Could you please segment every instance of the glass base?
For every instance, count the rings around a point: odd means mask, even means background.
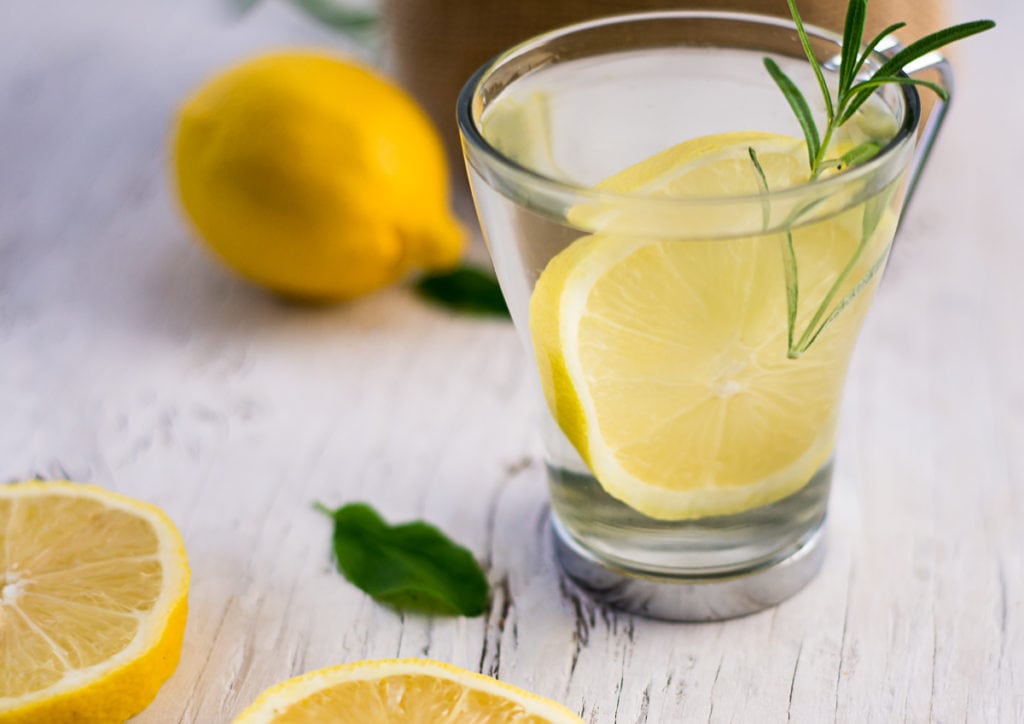
[[[552,510],[570,539],[607,565],[661,578],[711,578],[731,575],[739,571],[757,569],[786,557],[802,546],[821,525],[826,513],[833,468],[830,459],[796,492],[769,504],[733,513],[681,520],[659,520],[647,516],[609,495],[582,463],[568,459],[563,455],[559,464],[549,461],[546,467]]]
[[[800,544],[780,557],[748,569],[710,576],[660,576],[632,570],[602,560],[577,543],[552,511],[551,522],[556,557],[568,577],[594,600],[639,615],[672,621],[699,622],[722,620],[750,614],[779,604],[803,588],[820,569],[825,553],[825,534],[824,521]]]

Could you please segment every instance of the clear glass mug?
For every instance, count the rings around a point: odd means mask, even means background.
[[[517,329],[534,354],[545,401],[542,425],[556,555],[569,576],[596,599],[645,615],[676,620],[710,620],[742,615],[776,604],[802,588],[820,567],[839,404],[852,348],[884,266],[898,219],[945,108],[939,104],[918,144],[922,113],[912,86],[884,86],[851,126],[851,138],[882,137],[879,155],[852,169],[790,188],[721,195],[701,191],[650,196],[641,180],[598,183],[686,139],[725,132],[766,131],[800,137],[797,121],[761,62],[766,54],[777,59],[815,107],[822,101],[792,22],[750,14],[670,10],[599,19],[540,35],[500,55],[470,78],[458,100],[458,119],[471,187],[490,255]],[[829,75],[838,72],[839,35],[809,27],[813,50]],[[934,55],[927,66],[947,81],[946,63]],[[868,67],[886,60],[876,53]]]

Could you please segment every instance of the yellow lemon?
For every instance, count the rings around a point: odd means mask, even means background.
[[[186,619],[189,572],[181,537],[165,514],[153,506],[91,486],[62,482],[0,485],[0,720],[4,724],[121,722],[145,708],[176,667],[180,655]]]
[[[892,212],[874,217],[873,201],[855,203],[847,198],[847,209],[792,231],[791,241],[799,275],[799,301],[794,322],[797,332],[818,323],[821,303],[828,315],[849,295],[848,303],[799,359],[788,357],[788,310],[783,233],[695,241],[672,239],[675,218],[646,218],[651,233],[627,235],[616,231],[621,220],[614,201],[569,210],[569,219],[585,216],[592,229],[607,221],[610,229],[580,238],[551,260],[537,281],[530,303],[531,336],[546,400],[560,427],[607,493],[653,518],[672,520],[736,513],[778,500],[804,486],[831,455],[846,367],[896,222]],[[771,189],[807,181],[806,150],[799,140],[752,131],[700,138],[667,150],[598,184],[599,189],[650,195],[732,195],[758,192],[758,180],[747,148],[755,148]],[[709,212],[719,228],[728,221],[728,207],[712,206]],[[699,209],[688,211],[688,228],[708,226]]]
[[[235,724],[293,724],[331,722],[338,724],[461,724],[468,721],[486,724],[583,724],[581,719],[561,705],[492,678],[437,661],[426,659],[387,659],[363,661],[319,670],[288,680],[265,691],[235,720]]]
[[[224,262],[250,280],[286,296],[312,300],[342,300],[362,295],[397,281],[414,269],[436,270],[454,265],[462,255],[465,233],[449,211],[448,173],[441,142],[425,114],[403,91],[366,68],[324,55],[302,51],[259,56],[207,82],[181,106],[174,137],[174,165],[182,206],[205,241]]]

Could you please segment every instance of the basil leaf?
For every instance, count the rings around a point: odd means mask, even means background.
[[[453,310],[470,314],[508,318],[509,314],[507,306],[497,281],[490,272],[478,267],[463,265],[453,271],[424,277],[417,282],[415,289],[424,298]]]
[[[368,504],[352,503],[332,511],[318,503],[314,506],[334,520],[333,547],[338,568],[345,578],[378,601],[397,609],[451,615],[478,616],[485,610],[489,589],[484,573],[470,552],[452,541],[435,527],[421,521],[390,525]]]

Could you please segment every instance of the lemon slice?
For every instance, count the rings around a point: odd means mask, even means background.
[[[603,191],[652,197],[693,198],[726,195],[757,195],[761,189],[747,149],[753,147],[773,191],[805,183],[809,177],[805,142],[795,138],[767,132],[741,131],[699,137],[682,142],[634,165],[598,183],[594,188]]]
[[[781,499],[804,486],[831,455],[845,371],[874,283],[870,282],[801,358],[787,358],[787,308],[781,234],[702,241],[671,241],[671,228],[661,236],[598,233],[581,238],[551,260],[537,282],[530,304],[531,334],[545,396],[558,424],[607,493],[650,517],[672,520],[736,513]],[[806,178],[806,153],[802,142],[782,136],[753,132],[706,137],[674,147],[604,181],[599,187],[624,193],[737,194],[756,184],[747,148],[754,146],[773,190]],[[864,204],[793,232],[802,301],[796,323],[802,329],[845,266],[855,260],[849,283],[864,278],[868,267],[891,238],[892,222],[881,223],[870,251],[855,261],[864,209]]]
[[[581,719],[561,705],[492,678],[437,661],[425,659],[386,659],[366,661],[322,669],[288,680],[265,691],[235,720],[235,724],[292,724],[330,722],[341,724],[412,724],[461,724],[466,721],[487,724],[581,724]]]
[[[0,485],[0,720],[6,724],[36,722],[121,722],[145,708],[178,664],[185,624],[189,573],[181,538],[171,521],[156,507],[91,486],[60,482]]]
[[[810,177],[805,142],[789,136],[759,131],[725,133],[691,139],[656,154],[598,183],[594,190],[624,195],[613,202],[602,201],[578,204],[569,210],[568,221],[579,228],[606,233],[671,235],[674,229],[686,229],[685,237],[728,238],[760,232],[764,227],[764,207],[757,198],[762,190],[759,175],[751,161],[749,149],[754,148],[770,189],[775,192],[806,184]],[[816,200],[814,207],[818,216],[843,209],[860,188],[856,183],[842,190],[832,190],[828,197]],[[775,198],[770,216],[778,223],[808,201],[803,198]],[[830,144],[828,158],[837,159],[856,145],[850,132],[844,126]],[[652,207],[648,200],[660,198],[686,199],[704,204],[696,208],[687,204]],[[747,201],[731,203],[707,203],[708,197],[746,197]],[[838,174],[835,164],[827,164],[818,176],[822,179]]]

